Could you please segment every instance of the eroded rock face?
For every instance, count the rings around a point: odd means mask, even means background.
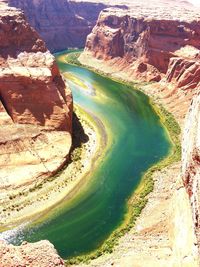
[[[65,266],[64,262],[58,255],[54,247],[49,241],[46,240],[35,243],[29,243],[25,242],[20,246],[19,247],[11,245],[6,244],[4,241],[0,241],[0,266],[5,267],[18,267],[22,266],[31,267],[63,267]]]
[[[53,175],[62,168],[68,159],[71,146],[72,116],[72,98],[70,89],[66,87],[60,74],[54,58],[47,49],[44,42],[41,40],[35,30],[27,23],[23,14],[19,9],[9,7],[1,1],[0,6],[0,214],[7,206],[11,205],[11,194],[19,192],[19,196],[25,193],[30,193],[31,187],[35,187],[40,184]],[[56,266],[64,266],[63,260],[58,256],[56,251],[53,246],[47,241],[42,241],[34,244],[30,244],[26,243],[18,247],[6,244],[5,242],[0,242],[0,266],[4,267],[25,266],[39,266],[43,267]],[[10,216],[9,211],[0,222],[1,226],[6,225],[6,216]],[[16,208],[12,211],[16,214],[15,219],[18,219],[20,209]],[[26,196],[21,200],[22,206],[26,201]]]
[[[0,4],[0,11],[0,102],[0,191],[0,196],[1,208],[3,208],[4,201],[8,201],[8,194],[15,188],[19,188],[26,185],[29,186],[36,181],[40,181],[52,175],[62,167],[67,160],[71,144],[72,118],[72,98],[70,89],[66,87],[60,74],[54,58],[47,49],[44,43],[26,21],[21,11],[14,8],[10,8],[4,4]]]
[[[65,88],[65,85],[61,77],[53,56],[47,51],[45,53],[37,52],[33,53],[21,52],[14,58],[9,55],[7,58],[3,57],[1,59],[0,87],[1,101],[3,102],[4,106],[14,122],[24,124],[35,124],[48,127],[52,129],[71,132],[71,115],[72,103],[70,90]]]
[[[198,96],[194,97],[193,101],[190,108],[186,118],[186,122],[185,129],[183,137],[182,160],[182,174],[183,180],[191,201],[193,215],[193,219],[195,224],[198,241],[200,242],[199,228],[200,226],[200,93]]]
[[[199,56],[198,54],[192,58],[191,57],[191,56],[186,58],[182,57],[172,57],[170,60],[167,73],[166,76],[166,81],[175,85],[177,89],[178,88],[181,88],[182,90],[195,89],[199,86],[200,80],[200,63]]]
[[[86,38],[91,31],[95,24],[99,14],[101,10],[108,6],[102,3],[92,3],[76,2],[64,0],[41,0],[37,1],[31,0],[8,0],[9,5],[15,7],[20,8],[24,11],[27,18],[32,27],[38,32],[46,43],[48,47],[51,51],[58,51],[66,49],[69,47],[73,48],[74,47],[80,48],[84,47]]]
[[[1,100],[5,108],[15,123],[32,124],[37,124],[43,126],[47,126],[52,129],[64,130],[71,131],[71,105],[72,103],[70,90],[66,88],[60,74],[54,58],[47,49],[44,43],[39,37],[37,33],[28,25],[20,11],[10,8],[4,8],[0,17],[1,25],[0,23],[1,30],[0,37],[1,41],[0,46],[0,61],[1,65],[0,82],[0,90]]]
[[[174,69],[174,61],[179,59],[187,61],[192,60],[196,62],[198,59],[200,44],[200,32],[199,30],[200,22],[198,14],[194,9],[187,7],[180,7],[162,6],[157,7],[152,4],[152,7],[146,6],[141,3],[134,4],[133,2],[129,11],[110,8],[103,10],[100,15],[96,25],[91,33],[88,37],[86,43],[85,54],[91,55],[97,59],[106,61],[107,63],[111,62],[116,65],[120,71],[126,70],[134,79],[138,79],[146,81],[159,81],[168,72],[167,76],[170,83],[174,77],[170,72]],[[191,83],[191,78],[185,77],[179,77],[178,87],[185,86],[185,82],[180,81],[182,79],[187,80]],[[187,55],[192,51],[192,57]],[[168,68],[170,63],[170,68]]]

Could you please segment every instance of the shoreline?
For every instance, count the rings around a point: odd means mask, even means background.
[[[105,148],[107,143],[107,136],[103,127],[96,117],[91,114],[86,114],[88,113],[76,105],[76,114],[81,117],[81,121],[85,134],[89,137],[89,141],[80,147],[73,149],[72,158],[74,153],[75,160],[69,163],[64,168],[53,176],[48,179],[33,192],[29,191],[25,197],[22,196],[14,199],[14,204],[18,209],[20,204],[24,207],[18,211],[14,209],[9,211],[9,217],[3,212],[1,213],[0,238],[2,233],[3,232],[15,228],[25,221],[33,220],[31,224],[37,223],[39,221],[44,220],[45,217],[51,217],[52,209],[59,207],[59,205],[63,200],[70,199],[79,191],[79,185],[85,183],[87,177],[101,157],[101,153],[98,152],[102,146]],[[43,214],[47,212],[51,214],[45,215]],[[103,139],[99,137],[103,135]]]

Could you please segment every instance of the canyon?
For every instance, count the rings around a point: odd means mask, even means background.
[[[199,81],[193,81],[192,75],[188,78],[191,66],[191,73],[196,74],[194,70],[198,70],[198,59],[200,42],[199,39],[199,14],[193,10],[185,8],[185,13],[180,9],[171,10],[171,7],[165,7],[165,12],[161,13],[163,7],[157,8],[153,5],[150,7],[137,6],[128,10],[124,10],[113,8],[109,8],[102,11],[96,25],[91,33],[88,37],[86,42],[85,55],[90,56],[90,55],[111,65],[117,66],[119,71],[123,71],[131,78],[147,81],[160,81],[165,75],[168,82],[174,81],[178,83],[178,87],[184,87],[187,83],[190,88],[195,86]],[[179,65],[180,70],[175,68]]]
[[[131,8],[127,11],[120,9],[109,8],[102,11],[95,27],[87,39],[85,49],[79,59],[81,63],[98,69],[103,70],[113,77],[130,81],[158,82],[148,90],[151,95],[154,95],[160,91],[169,111],[174,112],[178,121],[183,125],[185,115],[189,107],[189,103],[198,90],[199,81],[199,62],[200,34],[198,29],[199,21],[199,12],[195,9],[189,6],[181,6],[178,2],[174,4],[174,8],[164,0],[164,4],[157,7],[155,2],[152,1],[150,6],[145,2],[142,4],[135,4],[132,2]],[[184,97],[184,101],[180,100]]]
[[[148,203],[133,231],[120,241],[121,254],[94,261],[90,266],[145,266],[138,262],[142,254],[146,266],[199,266],[198,246],[200,239],[199,233],[200,215],[199,195],[200,161],[200,99],[199,94],[200,72],[200,24],[199,11],[186,1],[160,1],[159,7],[157,1],[138,3],[138,1],[119,1],[120,8],[109,7],[112,3],[97,1],[34,1],[8,0],[0,3],[1,14],[0,19],[0,60],[1,64],[0,83],[0,182],[0,202],[9,207],[11,199],[22,192],[25,194],[53,175],[65,165],[68,160],[72,141],[72,114],[73,104],[71,92],[63,81],[54,58],[48,50],[57,51],[72,47],[83,47],[86,39],[85,50],[78,59],[82,64],[127,82],[138,82],[142,90],[154,99],[156,103],[164,105],[176,118],[182,128],[182,161],[163,171],[155,177],[155,194],[150,195],[150,202],[158,198],[157,207],[165,207],[157,213],[153,204]],[[26,266],[65,266],[63,261],[48,241],[41,241],[41,243],[30,244],[24,243],[20,248],[0,242],[0,265],[5,266],[18,266],[14,258],[8,256],[17,253],[20,264]],[[23,13],[18,9],[7,6],[7,2],[12,6],[22,8],[32,27],[27,23]],[[131,249],[126,255],[123,248],[128,245]],[[36,253],[38,261],[34,262]],[[145,247],[146,252],[139,250]],[[159,192],[164,192],[160,198]],[[151,217],[155,211],[155,218]],[[143,222],[149,218],[150,222]],[[44,40],[39,37],[38,32]]]
[[[64,50],[68,48],[83,48],[85,44],[86,37],[91,31],[95,24],[99,14],[107,5],[100,3],[89,3],[72,1],[58,0],[34,1],[12,0],[8,0],[8,4],[15,7],[19,8],[23,10],[30,24],[40,35],[46,43],[48,48],[52,52]]]
[[[65,1],[66,0],[58,1],[53,0],[41,1],[36,1],[10,0],[6,0],[10,6],[14,6],[23,10],[30,24],[40,35],[46,43],[49,50],[53,52],[64,50],[68,48],[83,48],[88,34],[91,32],[96,23],[100,12],[107,7],[112,6],[119,7],[126,10],[128,7],[135,8],[136,0],[130,1],[121,1],[119,0],[114,3],[111,1],[88,0],[84,1],[77,0]],[[187,1],[183,1],[179,0],[173,1],[162,0],[161,3],[164,4],[174,6],[175,3],[178,6],[193,6]],[[148,1],[146,1],[144,6],[149,6]]]
[[[198,90],[200,80],[199,77],[199,53],[200,51],[199,12],[186,2],[178,1],[174,3],[167,1],[162,1],[158,7],[156,2],[152,1],[150,6],[147,2],[139,3],[134,0],[128,10],[117,9],[111,7],[106,9],[101,12],[97,22],[91,34],[87,37],[85,49],[79,59],[82,64],[102,70],[115,78],[117,78],[131,82],[158,82],[153,85],[144,89],[151,95],[161,94],[163,100],[171,112],[174,113],[178,121],[183,125],[185,116],[189,107],[189,103]],[[184,97],[184,101],[180,100]]]
[[[1,32],[0,36],[1,42],[0,48],[1,54],[0,94],[1,98],[1,167],[1,190],[6,191],[15,184],[16,188],[21,184],[30,184],[31,181],[43,179],[51,175],[60,168],[66,162],[71,145],[72,119],[72,98],[70,89],[66,87],[60,74],[54,58],[47,49],[44,43],[33,29],[29,26],[20,10],[1,6]],[[59,147],[55,147],[48,145],[53,141]],[[63,148],[63,144],[66,144],[66,148]]]

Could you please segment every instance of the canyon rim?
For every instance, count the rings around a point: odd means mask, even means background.
[[[200,266],[199,254],[200,250],[200,207],[199,202],[200,154],[200,9],[195,1],[171,0],[149,1],[126,0],[117,2],[94,0],[77,1],[39,0],[0,0],[0,203],[0,224],[2,233],[0,237],[0,266],[5,267],[25,266],[29,267],[39,266],[43,267],[56,266],[102,266],[142,267],[147,266],[196,267]],[[19,246],[9,245],[4,237],[4,231],[13,228],[31,214],[43,214],[47,208],[54,209],[58,201],[62,202],[75,187],[81,191],[81,178],[88,175],[93,161],[97,161],[96,156],[106,144],[102,145],[101,140],[106,139],[102,122],[73,103],[71,88],[73,82],[78,86],[83,87],[86,92],[95,88],[88,88],[88,83],[79,77],[74,77],[72,72],[61,73],[60,65],[68,62],[67,52],[58,65],[52,53],[74,48],[73,59],[68,63],[91,70],[115,81],[138,89],[147,95],[155,111],[160,117],[161,124],[168,127],[168,137],[176,147],[179,156],[171,155],[175,160],[166,166],[157,168],[151,178],[154,187],[145,199],[146,203],[137,219],[127,232],[119,237],[114,247],[107,253],[99,253],[98,257],[90,256],[87,265],[82,257],[65,261],[60,257],[52,244],[47,240],[31,243],[25,241]],[[129,201],[130,206],[134,198],[134,192]],[[73,178],[79,177],[75,185]],[[83,51],[75,50],[83,47]],[[56,187],[61,182],[61,187]],[[71,190],[66,190],[67,185]]]

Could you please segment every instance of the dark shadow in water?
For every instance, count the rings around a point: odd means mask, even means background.
[[[72,142],[72,150],[74,150],[76,148],[80,147],[83,143],[87,143],[89,140],[89,138],[87,134],[85,134],[84,130],[81,124],[80,120],[76,114],[77,113],[73,112],[72,129],[73,127]]]

